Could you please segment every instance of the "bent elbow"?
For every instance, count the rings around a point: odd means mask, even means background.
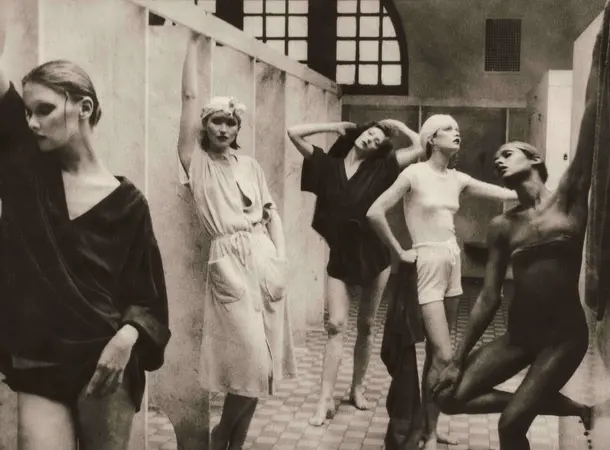
[[[369,209],[366,214],[366,217],[369,222],[374,223],[378,222],[380,218],[383,214],[379,207],[374,205],[370,208]]]
[[[292,127],[291,127],[287,129],[287,134],[290,139],[293,139],[298,136],[297,135],[296,130]]]

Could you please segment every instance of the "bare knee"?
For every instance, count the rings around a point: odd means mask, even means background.
[[[346,328],[347,322],[347,318],[342,317],[340,318],[330,317],[328,321],[325,324],[325,328],[327,332],[329,337],[333,337],[335,336],[344,334]]]
[[[360,337],[368,338],[372,336],[374,328],[374,318],[367,318],[361,319],[359,318],[357,322],[357,332]]]

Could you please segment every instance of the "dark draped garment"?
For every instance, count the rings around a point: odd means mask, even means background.
[[[116,189],[86,213],[73,220],[69,217],[60,165],[54,152],[42,153],[25,120],[25,106],[13,85],[0,102],[0,199],[3,205],[0,226],[0,351],[10,387],[11,383],[11,356],[55,364],[58,369],[96,360],[107,343],[123,325],[129,324],[138,329],[139,335],[127,372],[131,379],[130,395],[138,409],[144,390],[144,372],[159,369],[163,363],[165,348],[170,336],[168,325],[168,302],[162,260],[153,229],[148,203],[141,192],[127,178],[117,177],[120,183]]]

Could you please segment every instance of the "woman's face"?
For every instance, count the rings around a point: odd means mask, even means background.
[[[496,153],[494,160],[495,169],[499,177],[505,182],[516,176],[531,173],[536,160],[531,158],[524,152],[515,146],[510,144],[508,144],[501,147]]]
[[[378,150],[380,146],[387,138],[383,131],[380,128],[373,126],[364,131],[356,140],[354,145],[362,152],[365,154],[373,154]]]
[[[239,124],[235,117],[231,114],[220,111],[212,114],[208,119],[206,125],[206,134],[209,140],[211,150],[222,151],[226,149],[236,140],[239,130]]]
[[[73,136],[79,133],[80,116],[81,110],[78,102],[74,102],[65,95],[59,93],[41,84],[30,82],[25,85],[23,91],[23,98],[26,108],[26,117],[29,127],[36,137],[41,151],[50,151],[67,145]]]
[[[460,150],[461,138],[458,123],[452,120],[439,128],[433,136],[431,141],[435,147],[444,152],[448,152],[451,155]]]

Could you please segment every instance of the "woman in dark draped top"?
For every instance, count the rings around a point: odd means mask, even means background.
[[[17,449],[22,450],[127,450],[129,443],[134,415],[140,409],[145,391],[145,371],[155,371],[163,365],[166,346],[170,337],[167,294],[163,264],[147,200],[139,189],[125,177],[115,175],[106,168],[97,154],[94,130],[101,116],[101,106],[91,79],[81,67],[69,61],[58,60],[47,62],[33,69],[22,79],[22,95],[0,67],[0,199],[2,206],[0,222],[0,371],[5,377],[3,381],[17,394]],[[3,47],[9,6],[1,5],[0,10],[0,57]],[[12,63],[4,57],[3,67]]]
[[[547,169],[537,149],[523,142],[510,142],[502,146],[495,155],[495,166],[505,185],[518,193],[519,204],[493,220],[488,234],[489,252],[483,289],[472,310],[464,337],[454,354],[453,361],[440,372],[432,392],[446,414],[470,414],[501,413],[498,427],[501,450],[521,450],[530,448],[526,435],[536,415],[579,416],[587,431],[591,428],[592,408],[569,399],[559,392],[579,366],[588,348],[588,329],[579,297],[579,278],[584,240],[587,226],[588,194],[590,188],[596,120],[598,115],[597,96],[601,41],[607,42],[607,32],[599,35],[593,53],[593,63],[588,82],[585,108],[575,156],[554,193],[545,188]],[[501,288],[509,262],[513,262],[514,296],[510,305],[507,331],[504,335],[472,352],[474,346],[492,320],[501,302]],[[494,388],[528,366],[529,370],[517,390],[512,394]]]

